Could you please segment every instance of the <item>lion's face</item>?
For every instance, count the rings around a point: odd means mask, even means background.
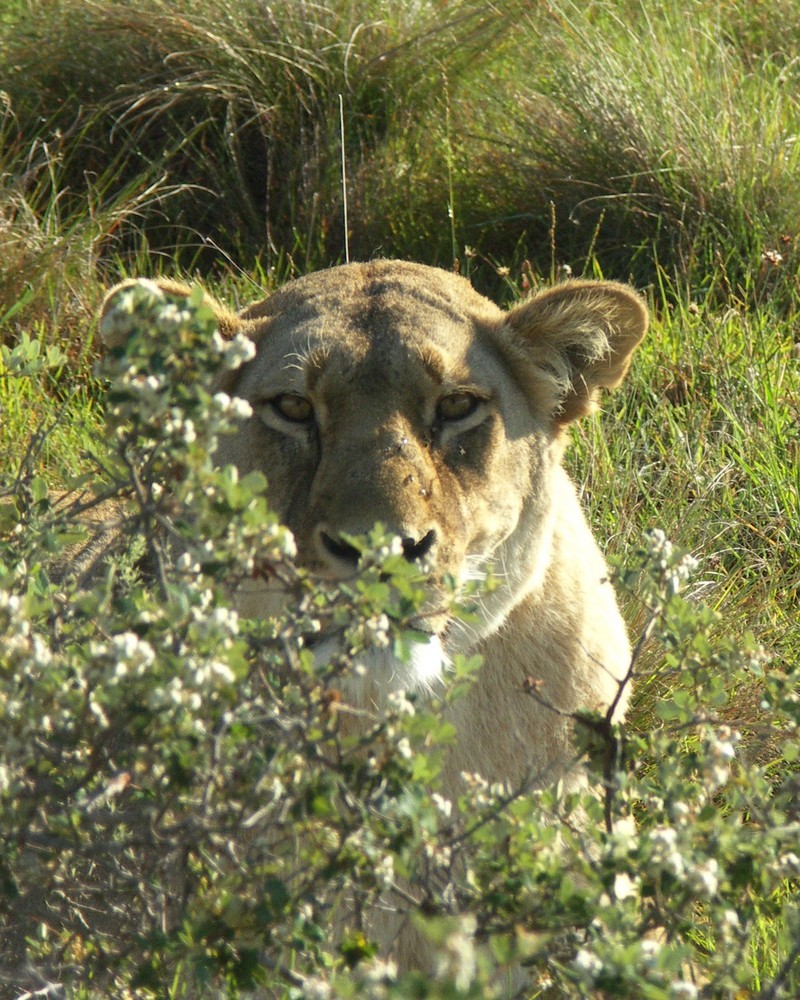
[[[383,661],[388,685],[428,684],[438,676],[449,652],[466,647],[498,627],[521,597],[543,584],[555,516],[553,492],[560,470],[564,424],[589,409],[600,386],[614,386],[626,372],[630,353],[644,332],[645,312],[639,300],[625,287],[606,283],[576,283],[559,286],[506,313],[475,292],[464,278],[420,265],[385,261],[344,266],[302,278],[240,315],[238,326],[257,343],[257,355],[224,389],[250,402],[254,416],[220,445],[220,461],[266,474],[271,505],[295,534],[300,562],[321,577],[345,579],[355,574],[359,555],[346,538],[367,533],[377,521],[399,538],[406,559],[423,561],[430,570],[430,600],[419,626],[431,632],[431,641],[417,650],[411,667]],[[467,632],[446,613],[445,578],[462,584],[482,574],[490,564],[501,585],[481,601],[478,620]],[[273,611],[266,588],[243,595],[242,610],[252,615]],[[238,325],[227,313],[225,323]]]

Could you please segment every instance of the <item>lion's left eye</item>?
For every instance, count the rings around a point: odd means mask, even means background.
[[[459,421],[471,415],[482,401],[480,397],[470,392],[464,391],[458,391],[441,398],[437,404],[436,415],[438,421],[443,422]]]
[[[306,398],[297,394],[285,393],[268,400],[270,404],[279,415],[290,422],[299,423],[307,423],[312,420],[314,412],[312,403]]]

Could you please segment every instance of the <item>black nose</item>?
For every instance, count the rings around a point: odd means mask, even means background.
[[[326,551],[337,560],[348,563],[354,567],[357,566],[360,556],[359,550],[341,537],[335,538],[323,530],[320,534],[320,538]],[[405,559],[410,562],[423,559],[432,551],[436,538],[436,532],[432,528],[420,540],[410,537],[402,537],[402,550]]]
[[[402,539],[402,546],[404,558],[410,562],[423,559],[432,549],[436,539],[436,532],[432,529],[425,534],[422,538],[417,541],[413,538],[407,537]]]
[[[335,539],[324,531],[319,534],[324,547],[328,553],[337,559],[344,562],[350,563],[353,567],[357,566],[360,556],[359,550],[352,545],[341,538]]]

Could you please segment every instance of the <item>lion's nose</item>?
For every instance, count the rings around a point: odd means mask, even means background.
[[[435,530],[431,529],[419,540],[409,537],[402,538],[402,548],[405,559],[409,561],[421,560],[427,556],[433,548],[436,538],[436,534]]]
[[[319,535],[320,541],[325,552],[340,564],[344,563],[353,569],[357,566],[360,554],[358,549],[340,536],[335,536],[324,530],[320,530]],[[420,538],[405,536],[401,538],[402,551],[405,559],[410,562],[424,559],[432,550],[436,541],[436,531],[432,528]]]
[[[323,530],[319,535],[320,540],[325,551],[330,555],[338,562],[347,564],[353,567],[357,566],[360,555],[359,550],[341,537],[335,538]]]

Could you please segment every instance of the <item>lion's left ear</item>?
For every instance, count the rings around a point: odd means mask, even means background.
[[[565,424],[591,411],[595,407],[601,388],[612,389],[622,381],[628,370],[633,352],[644,336],[648,323],[648,311],[641,297],[627,286],[613,282],[572,281],[544,290],[507,312],[505,327],[506,347],[511,349],[515,367],[521,362],[526,368],[532,364],[539,375],[535,380],[539,385],[538,397],[548,387],[546,405],[557,424]]]
[[[118,295],[133,286],[140,283],[138,279],[128,279],[111,288],[105,296],[100,309],[98,330],[100,338],[107,347],[120,347],[127,336],[127,331],[111,321],[111,315]],[[213,310],[222,338],[231,339],[242,325],[241,319],[205,291],[205,301]],[[162,278],[151,282],[155,288],[168,295],[179,297],[187,297],[192,291],[190,286],[182,282]]]

